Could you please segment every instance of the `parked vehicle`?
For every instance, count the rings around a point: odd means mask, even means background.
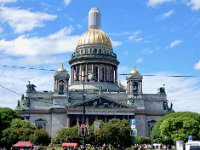
[[[185,143],[185,150],[200,150],[200,141],[187,141],[189,142]]]

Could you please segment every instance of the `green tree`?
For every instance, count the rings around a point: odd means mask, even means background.
[[[104,124],[100,129],[100,132],[99,141],[102,145],[103,143],[107,144],[111,144],[114,148],[123,149],[127,147],[130,147],[132,143],[130,133],[130,126],[127,120],[111,119],[109,122],[105,123]]]
[[[31,140],[34,144],[41,145],[49,145],[50,141],[51,143],[51,138],[48,133],[48,132],[43,129],[39,129],[35,130],[35,131],[33,135],[32,134]]]
[[[136,143],[139,144],[147,144],[151,143],[151,141],[150,137],[138,136],[136,138]]]
[[[20,115],[11,109],[9,108],[1,108],[0,106],[0,135],[2,135],[2,131],[10,126],[10,124],[12,121],[12,119],[17,118],[21,118]]]
[[[21,118],[21,116],[13,110],[9,108],[1,108],[0,106],[0,146],[4,144],[2,142],[1,144],[2,133],[3,135],[2,131],[9,127],[11,122],[12,122],[12,119],[17,118]]]
[[[53,140],[53,143],[56,144],[60,144],[64,142],[75,142],[79,143],[80,137],[78,134],[78,126],[73,126],[75,127],[68,128],[64,128],[59,130],[56,136]]]
[[[8,148],[12,146],[11,145],[16,143],[17,141],[22,140],[31,140],[31,138],[30,138],[34,133],[34,132],[36,129],[36,127],[27,121],[19,119],[13,119],[9,128],[5,129],[2,133],[1,143],[3,147],[4,146]]]
[[[174,144],[176,140],[182,140],[187,141],[188,136],[191,135],[192,135],[198,139],[200,138],[200,114],[191,112],[175,112],[177,113],[173,113],[166,115],[159,120],[154,126],[152,132],[151,138],[153,142],[160,143],[170,144]]]

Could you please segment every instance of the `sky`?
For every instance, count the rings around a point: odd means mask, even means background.
[[[131,69],[135,66],[142,75],[152,74],[157,76],[151,77],[143,76],[143,93],[148,94],[154,94],[158,92],[158,88],[164,85],[169,103],[173,103],[173,107],[175,111],[191,111],[200,113],[200,21],[200,0],[116,0],[27,0],[0,0],[0,99],[0,107],[9,107],[14,109],[17,105],[17,101],[26,90],[26,86],[29,81],[37,86],[37,91],[53,91],[53,76],[55,72],[30,69],[14,68],[10,66],[15,66],[33,68],[42,68],[52,70],[56,70],[63,63],[66,69],[70,72],[70,67],[68,63],[75,48],[78,37],[88,29],[88,23],[87,19],[89,10],[93,7],[97,7],[101,13],[101,28],[110,38],[112,42],[114,51],[117,55],[120,62],[119,69],[119,73],[130,73]],[[119,75],[119,79],[126,87],[126,76]],[[168,77],[174,75],[190,75],[196,77],[181,77],[183,78]],[[8,92],[5,88],[12,90]]]

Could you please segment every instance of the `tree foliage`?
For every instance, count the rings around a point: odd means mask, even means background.
[[[16,113],[16,112],[9,108],[1,108],[0,106],[0,124],[1,122],[0,127],[0,135],[2,135],[2,131],[10,126],[10,124],[12,121],[12,119],[17,118],[21,118],[19,114]]]
[[[24,141],[31,140],[31,135],[35,133],[34,132],[36,129],[36,127],[27,121],[26,121],[19,119],[13,119],[10,125],[10,127],[9,127],[4,130],[3,129],[1,141],[2,146],[9,147],[13,144],[17,142],[18,141],[22,140]]]
[[[151,141],[150,137],[138,136],[136,138],[136,143],[139,144],[147,144],[151,143]]]
[[[176,140],[182,140],[187,141],[189,135],[191,135],[197,139],[200,139],[200,114],[191,112],[178,112],[176,113],[172,113],[167,115],[163,117],[155,124],[153,128],[151,137],[152,141],[157,143],[174,144]]]
[[[50,141],[51,143],[51,138],[48,133],[48,132],[43,129],[39,129],[35,130],[34,134],[32,134],[31,140],[34,144],[39,145],[49,145]]]
[[[3,145],[3,143],[1,143],[1,139],[3,136],[2,137],[3,131],[4,130],[10,126],[10,124],[14,118],[21,118],[20,115],[11,109],[9,108],[1,108],[0,106],[0,145]]]
[[[88,135],[86,135],[86,143],[93,145],[97,145],[96,144],[100,145],[107,144],[111,144],[114,148],[123,149],[126,147],[130,147],[132,143],[130,133],[130,126],[127,120],[126,120],[113,119],[108,122],[104,123],[104,122],[100,120],[100,135],[95,135],[94,132],[94,124],[90,126],[90,128],[88,131]],[[81,143],[82,138],[80,134],[79,135],[79,130],[78,126],[75,126],[71,128],[65,128],[60,130],[57,134],[53,141],[54,144],[60,144],[64,142],[74,142]]]
[[[73,126],[75,127],[67,128],[63,128],[59,130],[55,138],[53,139],[53,143],[56,144],[60,144],[64,142],[75,142],[79,143],[80,137],[78,133],[78,126]]]

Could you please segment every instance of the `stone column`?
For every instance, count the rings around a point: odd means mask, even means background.
[[[106,75],[106,66],[104,64],[104,76],[103,80],[105,83]]]
[[[108,119],[106,115],[104,117],[104,121],[107,122],[108,122]]]
[[[89,127],[89,118],[90,117],[86,116],[86,126]]]
[[[78,127],[79,125],[79,116],[77,114],[76,119],[76,123]]]
[[[75,65],[75,79],[77,79],[76,76],[77,78],[77,73],[78,69],[77,65]]]
[[[74,70],[72,65],[71,67],[71,83],[73,83],[74,77]]]
[[[70,126],[70,117],[71,116],[67,115],[67,128],[71,127]]]
[[[90,65],[92,66],[92,72],[91,72],[93,77],[94,73],[94,64]],[[92,78],[92,80],[93,80],[93,79]]]
[[[114,69],[112,65],[111,69],[112,67],[111,72],[111,82],[115,81],[114,80]]]
[[[98,65],[98,81],[100,81],[100,65]]]
[[[79,72],[79,81],[82,81],[83,79],[83,78],[82,75],[83,77],[82,70],[82,65],[80,63]]]
[[[118,81],[118,75],[117,77],[118,73],[118,70],[116,66],[115,73],[115,79],[117,83]]]
[[[86,62],[85,66],[86,76],[86,82],[88,79],[88,64]]]

